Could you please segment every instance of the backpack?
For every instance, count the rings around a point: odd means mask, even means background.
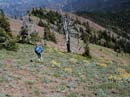
[[[40,46],[36,46],[35,51],[37,53],[42,53],[43,52],[43,48]]]

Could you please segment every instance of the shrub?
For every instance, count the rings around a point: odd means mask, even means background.
[[[4,29],[2,28],[0,28],[0,49],[3,48],[4,43],[7,41],[7,35]]]
[[[28,27],[27,26],[25,27],[21,27],[21,30],[18,37],[19,38],[19,42],[22,43],[28,43],[29,44],[30,43],[28,31]]]
[[[40,36],[39,38],[38,32],[33,32],[30,34],[31,42],[41,41],[40,40]]]
[[[49,27],[46,27],[44,31],[44,39],[48,41],[51,41],[55,43],[57,42],[56,39],[55,34],[54,33],[50,31]]]
[[[0,48],[4,48],[8,50],[15,50],[15,52],[18,48],[18,47],[15,40],[11,39],[13,38],[9,36],[11,35],[7,35],[9,34],[2,28],[0,28]]]
[[[90,51],[90,49],[88,45],[86,45],[84,49],[85,49],[85,51],[83,55],[84,56],[90,58],[91,58]]]
[[[0,15],[0,27],[4,29],[6,32],[10,32],[11,30],[10,29],[10,25],[6,18],[5,17]]]
[[[71,93],[66,97],[77,97],[77,93]]]
[[[60,22],[61,24],[61,15],[57,12],[50,11],[46,14],[48,15],[46,16],[48,20],[51,24],[56,24],[57,26]]]
[[[31,22],[33,21],[31,17],[29,15],[28,21]]]
[[[8,50],[15,51],[17,51],[18,47],[17,42],[16,44],[16,40],[11,39],[11,40],[6,41],[4,45],[4,48]]]
[[[38,25],[38,26],[43,27],[47,27],[47,24],[43,23],[43,22],[40,18]]]
[[[0,48],[4,48],[8,50],[17,50],[18,47],[15,40],[13,40],[13,36],[10,29],[10,25],[6,18],[5,17],[3,11],[1,15],[0,13]]]
[[[0,28],[0,43],[4,43],[6,40],[7,39],[7,35],[4,29],[2,28]]]
[[[52,11],[48,11],[41,9],[33,9],[31,13],[33,15],[42,19],[47,19],[48,22],[52,24],[57,25],[60,23],[61,23],[61,15],[57,12]]]

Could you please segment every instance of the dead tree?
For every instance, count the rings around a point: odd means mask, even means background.
[[[81,36],[79,28],[77,28],[77,33],[78,31],[77,36],[77,47],[78,49],[76,50],[80,51],[81,47],[82,48],[80,44]]]
[[[68,21],[67,16],[62,16],[63,26],[63,28],[66,40],[67,52],[71,52],[70,39],[70,33],[68,25]]]

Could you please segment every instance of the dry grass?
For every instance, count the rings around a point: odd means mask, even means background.
[[[19,97],[23,96],[28,97],[78,97],[106,97],[110,96],[111,97],[113,96],[124,97],[128,96],[130,86],[129,83],[129,76],[126,75],[130,73],[130,71],[127,67],[120,64],[114,63],[116,62],[111,62],[102,58],[102,61],[94,58],[91,61],[86,58],[76,54],[72,54],[61,52],[56,49],[55,49],[44,47],[43,62],[38,62],[35,53],[33,52],[34,46],[28,45],[23,45],[19,44],[20,48],[18,52],[14,52],[3,50],[0,51],[0,96],[3,95],[2,97],[7,96]],[[113,78],[113,76],[119,77],[118,76],[122,77],[120,80],[118,79]],[[30,60],[34,60],[31,63]],[[125,88],[125,92],[122,90]],[[125,71],[125,75],[121,74],[124,73]],[[112,85],[115,84],[114,86]]]

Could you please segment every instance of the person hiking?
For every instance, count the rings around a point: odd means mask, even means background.
[[[38,42],[37,44],[36,42],[35,51],[36,55],[37,54],[39,62],[40,61],[42,61],[42,55],[43,49],[40,42]]]

